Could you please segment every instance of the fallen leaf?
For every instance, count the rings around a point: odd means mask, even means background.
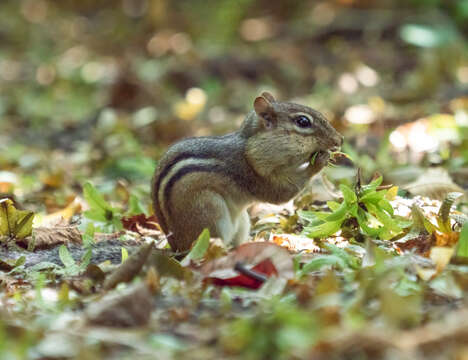
[[[22,239],[30,235],[32,231],[32,224],[34,216],[33,212],[25,210],[18,210],[16,209],[12,200],[8,198],[0,199],[0,235]]]
[[[145,230],[155,230],[162,231],[158,223],[158,220],[155,215],[147,216],[144,214],[135,215],[128,217],[124,217],[121,219],[124,229],[139,233],[140,235],[144,235]]]
[[[300,235],[290,234],[275,234],[271,233],[269,241],[286,248],[291,251],[303,251],[313,253],[320,252],[320,247],[315,244],[314,240],[308,237]]]
[[[192,274],[192,271],[188,268],[182,266],[178,261],[171,257],[166,254],[164,250],[156,249],[158,250],[153,251],[150,257],[147,262],[149,267],[153,265],[159,275],[162,276],[172,277],[181,280],[189,278]]]
[[[118,327],[125,327],[144,326],[149,322],[152,309],[154,304],[153,295],[146,282],[141,282],[129,287],[122,292],[116,292],[106,295],[99,301],[89,305],[85,312],[86,319],[90,324],[103,326]]]
[[[57,224],[59,223],[63,225],[68,225],[71,218],[76,214],[80,212],[82,207],[79,198],[73,197],[65,208],[62,209],[47,215],[42,219],[40,223],[34,223],[35,226],[39,225],[44,226],[50,226],[53,224]]]
[[[37,227],[33,229],[33,238],[27,238],[22,241],[25,247],[29,247],[31,241],[35,241],[33,242],[34,248],[41,249],[51,248],[57,245],[70,243],[81,244],[82,242],[82,236],[80,232],[76,226],[71,226],[66,226],[44,227]]]
[[[448,194],[452,192],[464,193],[464,190],[454,183],[445,169],[439,168],[430,168],[418,177],[417,180],[402,187],[414,195],[426,196],[433,199],[441,200],[445,199]]]
[[[208,249],[210,244],[210,232],[206,227],[202,232],[198,237],[198,238],[193,245],[190,251],[184,259],[183,258],[182,265],[187,266],[193,261],[201,260],[204,256]]]
[[[220,285],[242,286],[255,289],[261,286],[264,280],[272,275],[284,278],[290,279],[294,276],[293,263],[292,258],[288,251],[277,245],[267,242],[255,242],[243,244],[226,256],[209,262],[197,269],[205,278],[207,282],[213,281]]]
[[[432,248],[430,252],[430,256],[431,260],[435,263],[437,272],[440,273],[446,266],[449,263],[452,256],[454,252],[454,248],[442,247],[437,247],[437,246]]]
[[[261,262],[253,267],[249,270],[246,269],[242,271],[238,262],[235,268],[238,272],[244,272],[243,274],[233,277],[229,278],[209,277],[205,279],[206,282],[214,285],[221,286],[236,286],[248,288],[253,289],[258,289],[266,280],[269,277],[278,275],[277,271],[270,259],[266,259]]]
[[[118,267],[108,276],[104,282],[103,288],[106,290],[112,289],[120,283],[123,282],[128,282],[132,280],[140,271],[147,259],[152,249],[153,245],[152,243],[145,243],[133,254],[123,263]]]

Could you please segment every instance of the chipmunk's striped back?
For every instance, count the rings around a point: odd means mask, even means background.
[[[153,186],[153,190],[154,208],[159,221],[164,231],[168,232],[168,219],[171,215],[171,209],[169,205],[169,199],[171,191],[175,183],[184,176],[192,172],[208,172],[215,171],[217,167],[223,168],[223,163],[219,160],[211,158],[206,154],[196,154],[185,152],[176,156],[168,161],[160,167],[160,171],[155,176]]]
[[[172,146],[161,160],[153,178],[152,190],[153,206],[157,217],[162,229],[166,234],[173,249],[178,247],[171,244],[179,242],[171,238],[178,230],[171,219],[183,216],[179,214],[174,215],[173,209],[174,205],[171,201],[174,189],[178,183],[187,177],[196,173],[201,177],[214,176],[218,175],[221,180],[225,182],[226,186],[233,187],[227,182],[231,182],[240,189],[248,188],[249,179],[245,175],[249,170],[241,170],[240,165],[244,163],[242,153],[243,149],[242,140],[237,132],[226,136],[218,137],[203,137],[186,139]],[[185,186],[189,187],[193,184],[188,182]],[[195,192],[193,201],[196,201],[197,196]],[[211,234],[215,234],[212,228]],[[207,184],[208,189],[211,184]]]

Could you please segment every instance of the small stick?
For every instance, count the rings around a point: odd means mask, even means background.
[[[247,269],[245,265],[241,262],[236,262],[234,269],[235,270],[241,274],[253,279],[262,282],[264,282],[269,278],[265,275],[257,272],[253,270]]]

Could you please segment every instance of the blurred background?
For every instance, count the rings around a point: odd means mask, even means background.
[[[347,139],[345,149],[368,178],[378,169],[387,180],[401,183],[415,181],[431,167],[441,167],[458,186],[466,188],[468,183],[468,51],[466,39],[468,28],[468,2],[464,0],[336,0],[332,1],[200,0],[107,0],[97,1],[2,0],[0,7],[0,193],[12,194],[30,206],[50,212],[66,206],[85,180],[92,179],[100,184],[102,192],[126,189],[130,186],[148,203],[149,182],[156,162],[168,145],[185,136],[221,134],[238,128],[257,94],[267,89],[279,99],[299,102],[320,110]],[[352,170],[343,167],[334,178],[352,176]]]

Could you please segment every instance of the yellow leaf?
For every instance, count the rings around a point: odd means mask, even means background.
[[[444,247],[433,247],[430,252],[430,256],[431,260],[435,263],[437,273],[440,273],[446,266],[449,263],[452,256],[454,252],[454,248]]]
[[[19,239],[22,239],[32,234],[32,226],[34,215],[34,213],[30,211],[22,211],[16,210],[17,214],[17,221],[15,225],[14,236]]]
[[[16,214],[15,209],[12,200],[6,198],[0,200],[0,235],[8,236],[12,236],[15,228],[16,218]]]
[[[17,210],[14,206],[13,201],[9,199],[2,199],[0,202],[0,235],[19,238],[20,239],[26,237],[30,235],[32,231],[32,223],[34,215],[33,212],[25,210]]]
[[[398,190],[398,186],[392,186],[387,192],[385,196],[386,199],[390,201],[396,200],[395,199],[397,195]]]
[[[59,223],[64,224],[68,224],[71,218],[77,213],[81,212],[81,205],[78,199],[75,199],[69,203],[66,207],[60,210],[53,213],[47,215],[38,221],[37,218],[34,224],[36,226],[41,226]]]

